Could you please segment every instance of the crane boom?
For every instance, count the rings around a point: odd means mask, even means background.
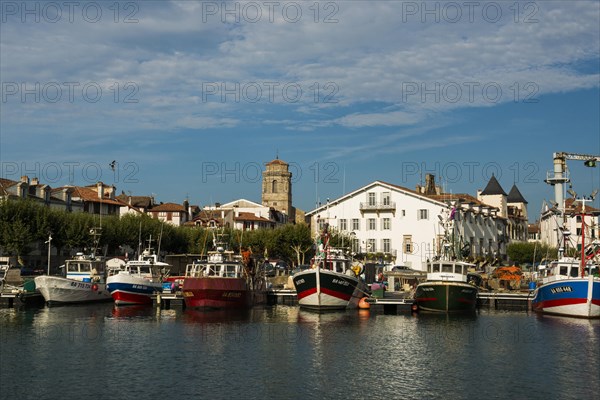
[[[558,152],[553,154],[554,159],[572,160],[587,161],[593,161],[600,162],[600,156],[596,155],[592,155],[573,153],[562,152]]]

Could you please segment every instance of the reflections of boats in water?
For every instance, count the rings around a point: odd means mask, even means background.
[[[250,309],[229,310],[221,309],[208,309],[204,310],[196,309],[186,309],[182,314],[184,324],[185,323],[233,323],[250,322],[252,318],[252,310]]]
[[[153,317],[156,313],[155,309],[151,306],[147,305],[133,305],[117,306],[115,305],[112,310],[112,316],[115,318],[126,318],[130,319],[139,318],[148,318]]]

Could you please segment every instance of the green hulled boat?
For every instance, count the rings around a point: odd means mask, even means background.
[[[444,313],[467,312],[474,312],[476,305],[478,289],[476,285],[477,281],[477,275],[469,273],[469,269],[474,268],[475,265],[463,262],[457,261],[438,260],[427,264],[427,280],[417,286],[415,294],[415,303],[420,311],[440,312]]]

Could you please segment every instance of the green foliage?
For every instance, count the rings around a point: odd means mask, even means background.
[[[528,242],[516,242],[508,245],[507,248],[507,254],[511,261],[516,264],[535,263],[542,261],[544,259],[555,259],[557,256],[557,249],[541,243],[537,242],[532,243]],[[535,255],[535,261],[534,258],[534,253]]]
[[[85,213],[70,213],[60,210],[55,210],[35,202],[18,200],[0,201],[0,247],[6,252],[19,256],[26,254],[30,243],[47,241],[48,234],[52,234],[52,245],[60,249],[81,251],[92,247],[93,239],[89,231],[100,226],[99,216]],[[101,222],[101,234],[100,241],[101,253],[109,255],[119,255],[124,253],[124,248],[129,247],[136,251],[147,246],[149,237],[153,238],[152,247],[164,254],[190,253],[201,254],[213,249],[213,231],[197,227],[178,227],[163,223],[146,215],[137,215],[129,214],[120,218],[116,216],[103,216]],[[236,251],[243,247],[250,247],[256,257],[277,257],[292,263],[302,262],[304,257],[312,251],[312,240],[309,227],[304,224],[281,226],[277,228],[251,231],[239,231],[226,228],[223,233],[228,240],[229,248]]]

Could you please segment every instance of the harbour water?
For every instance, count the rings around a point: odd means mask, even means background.
[[[304,311],[292,306],[265,307],[239,313],[139,307],[116,307],[112,304],[31,309],[0,309],[0,399],[205,399],[292,399],[299,398],[356,399],[593,399],[600,391],[600,321],[541,316],[524,312],[483,310],[472,316],[392,315],[373,310],[355,310],[337,313],[319,314]]]

